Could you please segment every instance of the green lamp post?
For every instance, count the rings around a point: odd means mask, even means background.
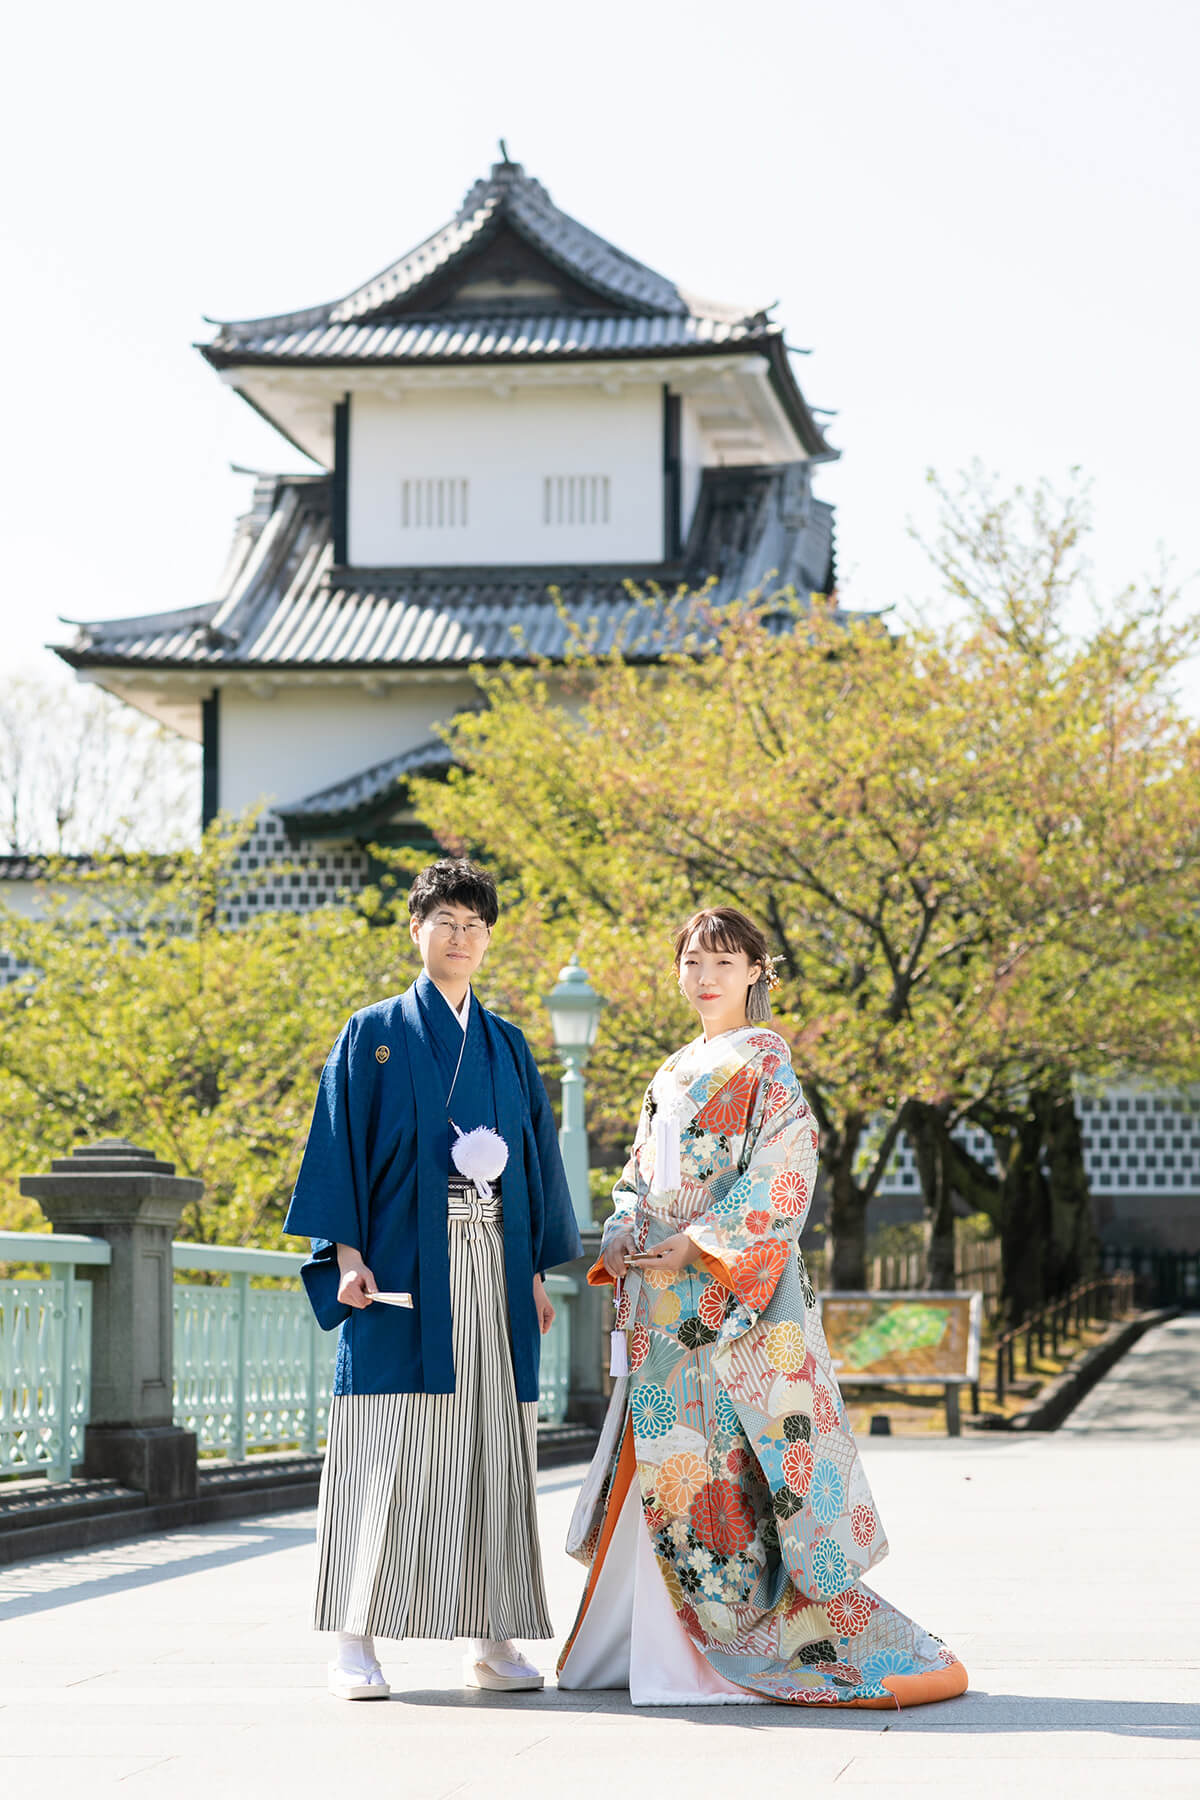
[[[593,1224],[589,1185],[589,1166],[585,1114],[583,1069],[596,1037],[600,1013],[606,1001],[592,986],[574,954],[560,973],[558,984],[544,1000],[550,1015],[556,1050],[564,1066],[559,1144],[576,1217],[581,1229]]]

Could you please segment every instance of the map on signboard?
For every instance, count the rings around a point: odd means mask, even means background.
[[[822,1297],[822,1321],[838,1377],[851,1376],[934,1381],[962,1377],[969,1370],[972,1330],[970,1294],[924,1299],[918,1296],[840,1296],[835,1294]]]

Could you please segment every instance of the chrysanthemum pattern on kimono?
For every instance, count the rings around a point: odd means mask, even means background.
[[[887,1551],[886,1537],[851,1433],[798,1242],[811,1201],[818,1160],[818,1131],[781,1038],[768,1028],[753,1027],[689,1046],[664,1063],[647,1092],[630,1161],[618,1184],[605,1238],[630,1225],[640,1249],[684,1229],[700,1249],[699,1260],[681,1272],[652,1271],[629,1284],[618,1322],[629,1330],[630,1414],[645,1523],[673,1606],[692,1640],[723,1678],[778,1700],[808,1703],[935,1698],[958,1689],[946,1677],[960,1668],[950,1650],[861,1583]],[[666,1193],[654,1189],[655,1117],[666,1107],[680,1126],[679,1187]],[[584,1552],[595,1553],[617,1464],[615,1457]]]

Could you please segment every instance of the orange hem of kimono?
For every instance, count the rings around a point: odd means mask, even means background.
[[[862,1697],[846,1701],[823,1703],[837,1707],[882,1710],[899,1710],[905,1707],[941,1701],[960,1696],[968,1687],[968,1676],[965,1668],[959,1661],[919,1675],[897,1675],[884,1678],[882,1684],[894,1697],[890,1700],[879,1697]],[[798,1705],[811,1704],[800,1700],[782,1702]]]
[[[817,1703],[769,1697],[775,1704],[814,1705],[881,1710],[893,1710],[957,1697],[968,1688],[968,1676],[965,1667],[957,1661],[948,1666],[919,1675],[898,1675],[885,1678],[883,1683],[893,1698],[865,1697],[845,1701]],[[589,1607],[629,1489],[638,1472],[631,1422],[627,1420],[616,1470],[607,1501],[604,1525],[590,1569],[578,1616],[556,1664],[556,1674],[561,1672]],[[762,1692],[725,1676],[730,1683],[748,1693]]]

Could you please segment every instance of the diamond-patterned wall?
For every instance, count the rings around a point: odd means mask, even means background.
[[[1130,1084],[1082,1094],[1077,1101],[1084,1142],[1084,1158],[1092,1192],[1097,1195],[1182,1191],[1200,1195],[1200,1094],[1156,1092]],[[919,1181],[911,1146],[902,1137],[878,1192],[889,1197],[919,1194]],[[996,1167],[991,1141],[987,1133],[971,1127],[954,1135],[988,1169]]]
[[[237,891],[226,910],[230,924],[243,925],[268,910],[306,911],[337,903],[343,894],[360,892],[371,880],[369,860],[365,852],[345,844],[327,844],[306,840],[290,843],[280,819],[264,813],[234,862],[235,876],[239,878]]]

